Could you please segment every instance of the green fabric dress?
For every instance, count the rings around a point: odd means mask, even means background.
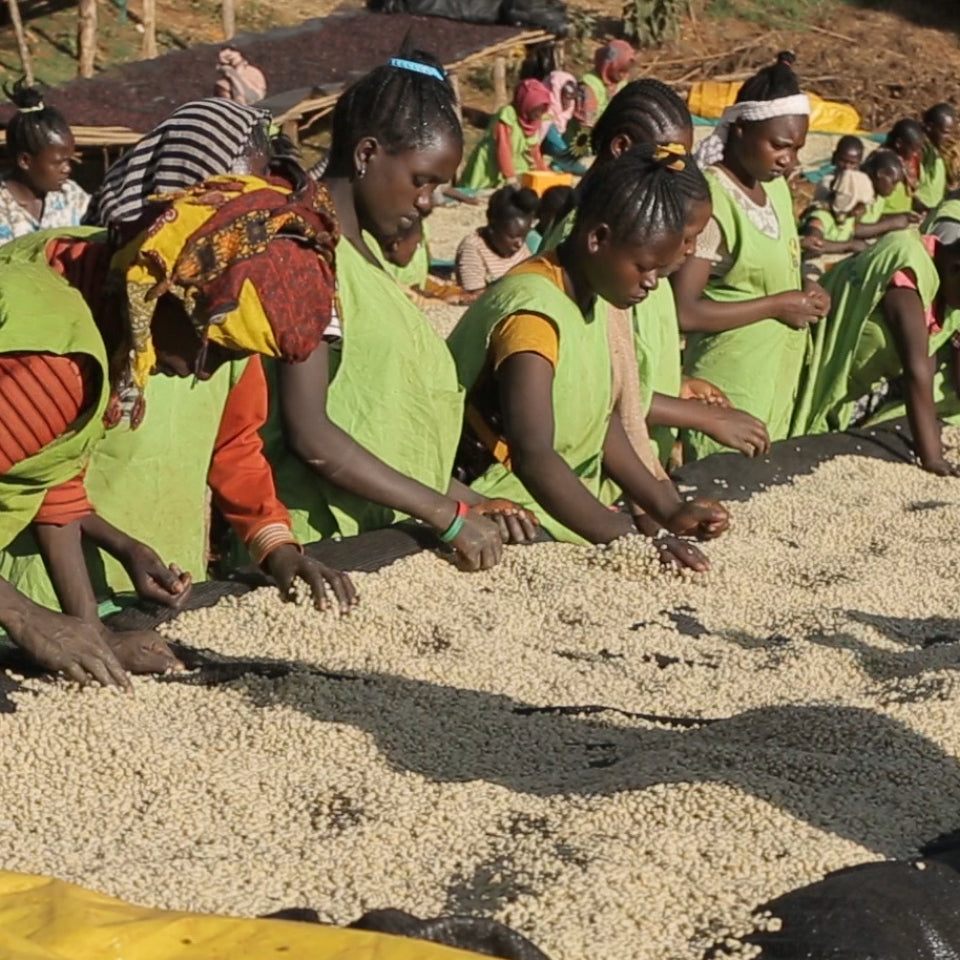
[[[812,220],[816,220],[820,225],[824,240],[832,242],[842,243],[853,239],[857,221],[854,217],[848,217],[840,224],[830,210],[819,208],[809,211],[803,218],[802,225],[804,229]]]
[[[949,199],[944,201],[934,210],[929,215],[923,226],[923,232],[930,233],[934,225],[941,221],[954,221],[960,223],[960,199]]]
[[[794,417],[793,436],[846,429],[850,423],[856,401],[867,394],[883,380],[898,376],[902,371],[902,363],[881,311],[881,301],[895,272],[910,269],[917,279],[919,293],[925,310],[933,303],[939,288],[937,271],[916,230],[900,230],[887,235],[865,251],[839,264],[824,277],[824,285],[833,297],[830,315],[814,327],[812,360],[800,392]],[[934,354],[956,330],[960,312],[952,311],[943,330],[930,338],[930,354]]]
[[[190,380],[160,376],[151,378],[145,391],[146,414],[139,428],[131,431],[126,421],[107,431],[92,451],[85,478],[87,495],[99,515],[132,537],[152,546],[165,562],[175,562],[198,582],[206,579],[208,536],[207,514],[208,494],[207,476],[229,391],[246,368],[246,359],[223,365],[210,380],[194,386]],[[30,530],[24,530],[0,554],[0,574],[37,602],[56,610],[60,607]],[[105,236],[102,230],[65,229],[33,235],[0,248],[0,264],[16,264],[17,270],[35,267],[56,276],[46,264],[45,246],[52,236]],[[116,559],[89,545],[85,549],[91,580],[98,598],[133,590],[127,573]]]
[[[430,270],[429,235],[426,221],[421,222],[422,237],[411,260],[405,267],[398,266],[387,260],[379,243],[372,235],[364,230],[362,235],[365,242],[385,271],[403,286],[421,288],[426,284]]]
[[[766,319],[735,329],[713,334],[694,334],[688,338],[684,372],[689,376],[705,379],[727,394],[734,408],[750,413],[765,423],[772,441],[788,437],[792,411],[809,340],[809,331],[795,329],[775,319]],[[780,236],[775,241],[758,230],[712,170],[706,170],[713,201],[713,212],[735,263],[726,276],[709,280],[703,295],[717,302],[730,303],[753,300],[801,288],[799,240],[788,186],[782,178],[763,186],[779,222]],[[685,432],[685,459],[692,460],[726,449],[702,432]]]
[[[913,208],[913,202],[912,197],[907,188],[905,182],[901,181],[895,188],[892,194],[884,200],[881,216],[892,214],[905,213],[909,213]]]
[[[554,448],[594,496],[601,498],[602,474],[602,453],[612,409],[611,366],[607,327],[607,303],[597,300],[589,316],[584,318],[576,304],[547,277],[530,273],[512,273],[499,280],[466,312],[448,339],[462,385],[469,393],[484,368],[490,338],[500,321],[516,313],[538,313],[553,322],[559,336],[559,356],[553,382]],[[501,463],[494,463],[472,488],[488,498],[509,498],[534,512],[547,532],[557,540],[579,543],[586,542],[549,515],[535,500],[516,475]]]
[[[945,161],[931,141],[925,142],[921,163],[920,176],[915,196],[925,207],[932,209],[940,205],[943,201],[946,194],[947,182],[947,171]]]
[[[344,339],[330,351],[330,383],[327,396],[327,416],[359,444],[399,472],[443,494],[448,491],[463,419],[463,392],[458,385],[455,366],[446,345],[394,281],[381,269],[371,263],[344,237],[336,250],[339,311]],[[388,526],[403,518],[396,512],[353,495],[321,478],[287,449],[283,439],[281,418],[274,388],[270,420],[264,431],[267,454],[274,467],[280,499],[289,509],[295,535],[305,543],[340,535],[347,536]]]
[[[41,505],[47,490],[78,476],[87,465],[92,451],[104,433],[103,418],[110,392],[106,352],[102,337],[82,296],[44,262],[25,262],[0,267],[0,353],[25,352],[58,355],[79,354],[92,358],[100,372],[101,384],[97,400],[68,431],[35,454],[16,464],[0,477],[0,547],[6,547],[30,524]],[[46,232],[23,238],[35,244],[44,244],[53,234]],[[5,253],[20,243],[15,241],[2,248]]]
[[[679,398],[682,384],[680,329],[675,300],[671,284],[662,278],[656,288],[647,298],[632,310],[633,335],[638,365],[644,415],[649,415],[654,393]],[[667,463],[678,434],[677,429],[662,425],[650,426],[650,440],[661,463]]]
[[[877,195],[872,204],[868,206],[866,211],[859,219],[860,224],[874,224],[880,221],[885,212],[886,198]]]
[[[497,188],[507,181],[497,162],[496,129],[498,124],[504,123],[510,128],[511,148],[516,176],[532,170],[531,151],[541,142],[539,129],[528,136],[522,129],[514,106],[509,105],[500,109],[492,118],[482,138],[470,156],[459,181],[458,186],[470,189]]]

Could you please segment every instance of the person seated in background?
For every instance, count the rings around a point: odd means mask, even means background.
[[[541,145],[544,135],[544,119],[551,105],[551,91],[540,81],[532,78],[521,81],[516,88],[513,103],[502,108],[494,114],[482,138],[469,157],[457,185],[467,189],[482,189],[500,186],[505,183],[517,185],[521,174],[534,170],[548,170],[541,151]]]
[[[574,205],[574,189],[569,186],[554,186],[545,191],[540,199],[537,210],[537,222],[528,234],[526,242],[529,249],[535,252],[539,252],[544,239]]]
[[[903,162],[904,176],[902,181],[884,202],[883,213],[908,213],[915,209],[914,199],[920,178],[921,159],[926,141],[926,136],[923,126],[916,120],[908,118],[897,121],[887,136],[884,146],[898,155]]]
[[[533,190],[505,185],[490,197],[487,212],[487,224],[464,238],[459,245],[455,258],[457,282],[467,292],[480,291],[501,277],[515,266],[531,256],[526,240],[538,211],[539,199]]]
[[[0,176],[0,245],[42,229],[79,226],[89,203],[89,195],[71,179],[71,166],[76,149],[73,135],[67,122],[59,111],[45,105],[39,88],[28,86],[22,78],[5,91],[17,110],[6,129],[7,151],[13,167]]]
[[[680,256],[684,243],[683,171],[692,158],[661,157],[654,146],[641,145],[608,166],[603,177],[590,177],[584,184],[572,233],[557,249],[519,265],[471,306],[448,339],[468,401],[457,464],[461,478],[485,495],[508,498],[534,512],[549,535],[560,541],[603,543],[637,532],[657,538],[664,562],[704,571],[707,558],[676,536],[715,537],[727,529],[728,513],[714,501],[685,501],[661,470],[651,471],[637,441],[629,436],[615,400],[608,326],[610,310],[627,311],[656,288],[660,272]],[[622,491],[631,511],[609,510]]]
[[[586,172],[587,168],[582,161],[573,156],[566,135],[576,109],[578,92],[577,82],[572,74],[555,70],[547,76],[545,83],[551,95],[551,103],[549,111],[543,121],[543,137],[541,148],[550,165],[554,170],[582,175]]]
[[[219,75],[214,88],[214,95],[248,106],[258,103],[267,96],[266,80],[262,71],[248,62],[240,51],[235,46],[226,46],[219,51],[217,62],[217,71]]]
[[[853,167],[848,165],[858,152],[848,146],[846,154],[841,154],[842,142],[834,156],[836,171],[817,184],[813,203],[801,217],[801,245],[807,258],[815,258],[825,254],[831,255],[857,253],[865,248],[866,241],[855,237],[857,221],[875,202],[876,196],[870,176],[859,170],[859,158]],[[843,165],[836,163],[838,155],[842,158]],[[858,154],[862,155],[862,143]],[[848,138],[859,142],[858,138]]]
[[[426,223],[423,218],[418,218],[409,228],[403,229],[392,237],[380,242],[367,232],[362,233],[367,245],[389,275],[394,277],[412,302],[421,307],[431,300],[440,300],[455,305],[467,305],[475,300],[479,292],[469,293],[455,283],[438,279],[430,275],[430,259]]]
[[[612,97],[622,89],[636,60],[636,52],[628,42],[621,40],[612,40],[598,48],[595,54],[594,69],[581,77],[579,86],[577,107],[575,117],[579,126],[592,128],[605,110]]]
[[[944,154],[949,143],[956,136],[957,116],[955,108],[950,103],[939,103],[928,109],[923,116],[923,128],[926,135],[920,162],[920,173],[915,198],[915,209],[922,211],[935,209],[943,201],[947,191],[947,169]]]
[[[890,149],[880,148],[872,153],[863,164],[862,170],[870,179],[875,195],[874,201],[858,219],[854,233],[857,239],[872,240],[896,230],[906,229],[919,223],[921,219],[920,215],[911,211],[892,213],[886,212],[886,202],[904,182],[905,170],[901,157]]]
[[[854,135],[844,135],[839,140],[832,157],[832,162],[834,166],[834,176],[838,175],[845,170],[858,170],[862,164],[864,152],[863,140]]]

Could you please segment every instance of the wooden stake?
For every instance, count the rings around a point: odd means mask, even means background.
[[[78,72],[81,77],[93,77],[95,68],[97,39],[97,0],[79,0],[78,49]]]
[[[144,32],[142,40],[141,59],[151,59],[157,57],[158,53],[156,33],[156,0],[142,0],[142,24]]]
[[[462,96],[458,73],[454,71],[448,74],[449,81],[454,93],[455,99],[455,105],[458,118],[462,124]]]
[[[493,75],[495,106],[498,110],[509,103],[506,80],[506,57],[499,55],[495,59],[493,69]]]
[[[231,40],[234,36],[236,31],[235,4],[234,0],[222,0],[221,6],[223,31],[225,40]]]
[[[18,0],[7,0],[11,21],[13,25],[16,37],[19,54],[21,61],[24,77],[28,85],[34,85],[34,77],[31,57],[19,9]]]

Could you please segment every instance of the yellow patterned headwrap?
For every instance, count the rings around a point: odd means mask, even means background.
[[[330,318],[333,295],[332,263],[339,229],[327,191],[313,183],[296,195],[289,187],[251,176],[219,176],[180,194],[156,198],[169,204],[149,229],[115,255],[111,269],[124,277],[132,342],[130,377],[134,386],[142,389],[157,361],[150,330],[157,301],[162,294],[171,293],[180,299],[202,338],[239,352],[258,353],[295,362],[306,358],[318,344]],[[292,295],[290,277],[296,277],[296,296]]]

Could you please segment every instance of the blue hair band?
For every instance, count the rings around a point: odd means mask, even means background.
[[[431,65],[415,61],[399,58],[391,58],[389,61],[389,66],[432,77],[442,82],[446,82],[446,75],[439,69]]]

